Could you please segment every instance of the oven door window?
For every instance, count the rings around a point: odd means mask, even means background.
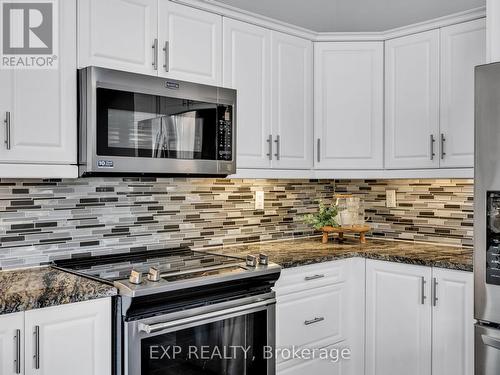
[[[263,310],[250,314],[230,318],[187,328],[181,328],[175,331],[141,339],[141,375],[246,375],[267,375],[267,361],[264,355],[264,349],[267,344],[267,312]]]
[[[174,159],[231,160],[232,156],[228,159],[224,157],[230,142],[232,110],[231,106],[225,106],[209,103],[101,88],[97,88],[97,154],[101,156],[113,156]]]

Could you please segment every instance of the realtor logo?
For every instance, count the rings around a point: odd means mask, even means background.
[[[32,0],[28,2],[9,0],[0,0],[0,19],[2,24],[1,33],[1,63],[0,68],[5,69],[57,69],[57,41],[58,23],[57,0]]]

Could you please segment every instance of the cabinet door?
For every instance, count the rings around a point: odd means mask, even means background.
[[[0,160],[13,163],[72,164],[76,163],[77,153],[77,122],[76,27],[76,0],[59,1],[59,27],[61,31],[58,35],[59,53],[58,69],[33,69],[1,71],[0,76],[0,98],[7,97],[6,102],[1,101],[0,108],[2,112],[2,126],[0,150]],[[8,136],[3,123],[7,110],[10,114],[10,150],[4,141]]]
[[[312,70],[313,60],[312,42],[304,39],[273,31],[271,48],[272,80],[272,112],[273,134],[275,138],[273,168],[284,169],[310,169],[313,164],[312,158],[313,120],[312,106],[313,92],[313,74]]]
[[[366,267],[366,375],[431,375],[431,318],[430,293],[431,268],[369,260]]]
[[[153,65],[155,52],[153,47],[155,38],[157,38],[157,0],[78,0],[78,67],[96,66],[145,74],[157,75]]]
[[[473,375],[474,371],[473,359],[474,355],[474,328],[473,273],[467,272],[433,268],[433,292],[432,353],[432,373],[442,375]]]
[[[389,169],[422,168],[430,168],[439,167],[439,70],[439,29],[386,41],[386,99],[385,106],[386,132],[385,166]]]
[[[220,86],[222,79],[222,17],[218,15],[179,4],[166,0],[159,0],[159,40],[160,44],[159,71],[160,76],[213,85]]]
[[[96,300],[27,311],[25,315],[26,343],[26,356],[25,371],[27,375],[107,375],[111,373],[111,298]],[[38,357],[36,349],[38,345]]]
[[[316,142],[315,147],[315,169],[383,169],[383,42],[315,43],[315,114],[314,118]]]
[[[12,375],[24,373],[24,312],[16,313],[2,315],[0,317],[0,374],[5,375]]]
[[[271,135],[271,114],[270,109],[271,95],[270,72],[270,38],[271,32],[266,29],[224,17],[223,60],[224,71],[223,76],[223,82],[224,86],[237,89],[237,168],[271,168],[271,144],[268,140]]]
[[[441,145],[440,162],[442,167],[474,167],[474,67],[484,63],[486,59],[486,23],[484,19],[478,20],[455,25],[441,29],[441,105],[440,109],[441,117],[440,126],[441,130],[440,139]]]

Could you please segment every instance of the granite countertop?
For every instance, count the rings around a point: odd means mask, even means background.
[[[62,271],[49,267],[42,267],[40,268],[32,268],[7,271],[0,271],[0,315],[10,313],[64,304],[89,300],[116,295],[117,290],[112,286]]]
[[[469,248],[464,248],[413,242],[380,240],[368,238],[366,244],[360,244],[358,239],[346,238],[342,244],[331,240],[326,244],[322,244],[321,238],[303,238],[299,239],[257,243],[253,244],[204,249],[209,252],[244,257],[248,254],[254,254],[263,253],[268,255],[271,262],[277,263],[284,268],[289,268],[353,257],[357,257],[402,263],[437,267],[442,268],[469,271],[473,271],[473,250]]]

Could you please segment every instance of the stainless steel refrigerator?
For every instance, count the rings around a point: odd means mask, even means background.
[[[475,318],[477,322],[475,329],[475,375],[500,375],[500,369],[500,63],[495,63],[476,67],[475,90],[475,163],[474,223],[474,242]]]

